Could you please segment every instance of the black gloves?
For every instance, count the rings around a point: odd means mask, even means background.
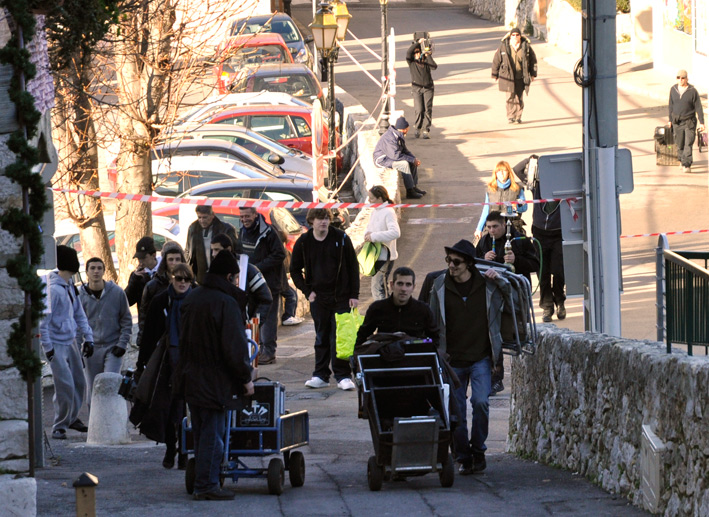
[[[111,351],[110,351],[115,357],[120,358],[124,355],[126,350],[125,349],[121,347],[116,345],[117,346],[112,347]]]
[[[82,349],[83,355],[84,357],[89,358],[93,355],[94,349],[94,344],[95,343],[86,341],[83,345]]]
[[[48,361],[51,362],[53,358],[55,353],[54,349],[51,350],[44,353]]]

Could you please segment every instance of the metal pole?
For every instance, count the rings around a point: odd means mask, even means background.
[[[588,40],[588,55],[595,69],[593,75],[587,67],[585,71],[590,83],[584,91],[584,161],[586,180],[586,199],[588,203],[587,238],[587,260],[588,320],[585,325],[587,330],[619,336],[621,332],[620,303],[620,227],[615,165],[618,140],[617,109],[616,40],[616,4],[614,0],[586,0],[584,4],[584,41]]]
[[[337,47],[330,50],[327,57],[328,69],[328,154],[333,154],[336,147],[335,102],[335,78],[334,65],[337,58]],[[333,157],[328,160],[328,188],[334,191],[337,187],[337,180],[336,159]]]
[[[379,127],[379,133],[382,134],[386,131],[389,125],[390,107],[388,94],[389,90],[387,83],[387,79],[389,74],[388,67],[388,32],[387,9],[387,2],[380,0],[381,12],[381,27],[382,49],[382,83],[384,86],[384,91],[385,99],[383,105],[383,115],[380,120]]]

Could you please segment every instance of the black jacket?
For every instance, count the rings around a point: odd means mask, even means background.
[[[256,227],[254,232],[242,226],[239,233],[239,238],[243,252],[249,256],[250,263],[257,267],[264,277],[273,295],[279,294],[283,288],[282,281],[284,271],[285,249],[277,231],[265,221],[262,215],[259,213],[255,222]]]
[[[552,201],[547,203],[535,203],[533,207],[533,220],[532,224],[534,233],[535,229],[540,230],[544,234],[557,236],[561,234],[561,206],[559,201]],[[532,187],[533,199],[537,200],[542,199],[540,189],[540,183],[536,177],[529,181],[527,164],[528,165],[531,158],[526,158],[513,167],[514,174],[524,183],[528,184],[532,183]]]
[[[242,314],[237,300],[240,296],[238,288],[227,281],[226,277],[207,273],[201,286],[193,290],[182,302],[180,328],[180,357],[174,380],[175,395],[184,397],[187,403],[214,410],[237,409],[242,405],[243,386],[251,380],[250,351],[246,341]]]
[[[325,256],[317,256],[313,249],[315,239],[312,228],[295,242],[290,267],[291,278],[298,289],[303,292],[307,299],[314,290],[320,302],[339,309],[347,308],[349,299],[358,299],[360,286],[359,267],[356,254],[350,239],[343,231],[330,227],[326,238],[329,254]],[[317,263],[326,260],[336,260],[336,278],[314,278],[313,271]]]
[[[211,250],[205,250],[202,234],[202,229],[198,221],[194,221],[189,227],[186,241],[185,254],[187,263],[191,266],[196,279],[197,283],[201,284],[208,269],[206,254]],[[211,225],[211,236],[213,237],[222,233],[227,234],[231,239],[233,244],[231,249],[236,249],[237,241],[235,228],[231,224],[221,221],[215,216]]]
[[[143,337],[145,330],[145,323],[148,317],[148,313],[151,303],[156,296],[167,290],[170,282],[166,270],[155,274],[151,280],[145,286],[141,299],[138,312],[138,332],[136,340],[136,345],[141,349],[143,345]],[[150,357],[147,355],[146,360]]]
[[[703,109],[700,96],[695,88],[690,84],[684,94],[680,97],[678,84],[674,84],[670,89],[668,110],[669,112],[669,119],[672,124],[678,124],[686,121],[695,119],[695,113],[699,120],[700,124],[704,125],[704,118]]]
[[[414,87],[433,88],[434,86],[433,80],[431,74],[431,70],[437,69],[437,65],[430,53],[423,54],[423,58],[419,60],[414,59],[414,54],[417,48],[420,50],[420,43],[413,43],[407,51],[406,58],[410,70],[412,86]]]
[[[500,91],[510,92],[514,91],[514,66],[512,61],[510,43],[510,32],[502,38],[501,43],[493,58],[492,67],[492,77],[498,80],[498,86]],[[537,60],[530,41],[526,36],[522,35],[520,44],[523,51],[522,64],[523,78],[526,92],[529,93],[529,87],[532,78],[537,76]]]
[[[124,291],[128,300],[129,307],[137,303],[138,305],[141,300],[143,291],[150,279],[150,274],[143,272],[139,272],[133,271],[129,277],[128,283]]]
[[[514,266],[516,274],[522,274],[531,281],[531,273],[537,273],[539,270],[539,260],[535,248],[530,239],[523,237],[512,227],[511,234],[513,239],[511,243],[513,252],[515,256]],[[492,238],[490,234],[484,234],[476,246],[477,258],[483,258],[486,253],[492,249]],[[505,237],[496,240],[495,246],[496,256],[493,262],[504,263],[504,246],[506,241]]]
[[[358,332],[355,347],[359,346],[367,340],[375,331],[379,333],[386,333],[403,332],[410,336],[418,338],[431,338],[436,347],[438,343],[438,329],[429,305],[417,300],[412,297],[407,304],[400,306],[395,305],[391,296],[385,299],[373,302],[367,310],[364,321]]]

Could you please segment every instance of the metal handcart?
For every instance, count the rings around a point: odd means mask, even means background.
[[[367,477],[370,490],[377,491],[381,489],[384,480],[438,473],[442,487],[451,487],[454,481],[454,460],[449,451],[451,434],[447,400],[447,388],[442,379],[442,371],[438,356],[430,340],[416,340],[403,343],[405,352],[402,358],[394,363],[385,361],[381,355],[358,355],[355,360],[358,371],[356,377],[360,402],[360,416],[369,420],[375,454],[368,459]]]
[[[220,473],[220,481],[222,485],[228,477],[236,483],[241,478],[267,478],[269,494],[280,495],[283,491],[285,480],[285,470],[289,472],[289,480],[292,487],[301,487],[305,482],[305,460],[302,452],[293,450],[309,444],[309,415],[307,410],[291,413],[285,409],[285,387],[280,382],[257,379],[254,383],[254,393],[248,406],[239,411],[233,410],[227,411],[224,441],[224,452]],[[194,443],[189,412],[182,422],[182,453],[192,455],[187,462],[185,476],[186,491],[190,494],[194,492],[195,472]],[[283,460],[277,457],[270,460],[267,467],[249,467],[242,458],[249,457],[261,457],[282,454]],[[253,352],[252,361],[256,360],[257,352]],[[254,349],[259,350],[254,342],[250,341]]]

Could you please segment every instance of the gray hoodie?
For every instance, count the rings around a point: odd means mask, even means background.
[[[93,334],[88,322],[87,318],[74,286],[65,281],[55,270],[47,275],[47,294],[45,315],[40,324],[40,341],[45,353],[53,350],[54,346],[68,346],[73,344],[77,335],[77,330],[81,328],[81,333],[87,341],[93,342]]]
[[[89,293],[85,284],[79,290],[79,296],[90,326],[93,332],[95,346],[117,345],[126,350],[130,341],[132,326],[132,321],[127,298],[123,290],[111,281],[107,281],[99,299]]]

